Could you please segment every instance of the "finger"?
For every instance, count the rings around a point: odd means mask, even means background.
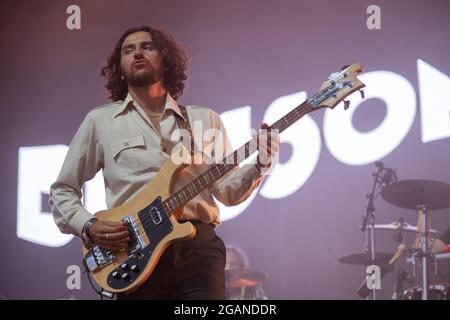
[[[129,235],[128,231],[125,231],[121,232],[108,234],[108,238],[102,238],[111,241],[125,241],[125,240],[129,241]]]
[[[277,152],[279,151],[280,147],[280,145],[278,144],[272,144],[270,147],[271,151],[276,153]]]
[[[105,225],[106,225],[117,228],[126,228],[128,227],[128,223],[123,221],[103,221]]]
[[[115,221],[109,220],[106,220],[102,221],[102,222],[108,225],[112,226],[127,225],[128,223],[124,221]]]
[[[125,231],[128,229],[121,227],[115,227],[107,225],[102,225],[99,230],[101,234],[112,233],[120,232]]]
[[[105,233],[107,234],[102,234],[99,238],[99,240],[106,242],[112,243],[113,242],[120,241],[124,242],[127,238],[129,242],[129,238],[128,234],[122,235],[123,234],[111,233]]]

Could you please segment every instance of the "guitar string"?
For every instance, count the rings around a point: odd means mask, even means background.
[[[210,172],[212,173],[215,180],[217,180],[228,172],[221,174],[220,170],[218,178],[214,176],[213,169],[219,166],[216,164],[201,175],[183,187],[174,194],[162,202],[161,205],[153,207],[160,211],[164,208],[164,204],[172,201],[171,199],[175,199],[175,204],[174,208],[169,208],[171,212],[166,214],[169,218],[173,212],[183,204],[189,202],[189,200],[184,200],[179,204],[175,197],[181,193],[185,194],[185,189],[189,189],[189,186],[194,186],[194,191],[196,195],[203,191],[208,186],[202,187],[201,181],[198,192],[195,187],[195,183],[200,181],[199,179]],[[304,102],[292,110],[285,116],[274,123],[270,128],[275,128],[282,132],[295,122],[301,118],[306,114],[318,109],[314,109],[308,104],[308,100],[305,100]],[[138,220],[131,220],[134,226],[141,232],[146,232],[145,227],[151,224],[153,225],[147,231],[151,231],[159,226],[154,224],[153,216],[149,215],[143,218],[138,218]],[[228,155],[223,160],[231,156],[238,158],[238,152],[242,147]],[[317,96],[322,92],[333,86],[333,84],[311,96],[311,99]],[[253,139],[243,145],[251,144],[255,140]],[[283,128],[286,125],[281,122],[286,121],[287,126]]]
[[[285,116],[280,119],[271,126],[271,128],[275,128],[281,131],[285,130],[285,129],[301,118],[306,114],[314,110],[307,111],[312,108],[306,101],[301,104],[295,108]],[[199,182],[199,178],[211,172],[217,181],[217,178],[212,171],[218,165],[214,165],[211,169],[209,169],[201,176],[193,180],[167,199],[162,202],[161,205],[154,207],[159,211],[164,209],[164,203],[172,202],[173,201],[168,199],[175,199],[175,204],[174,208],[169,204],[171,212],[166,214],[168,217],[172,215],[173,211],[179,208],[183,203],[187,203],[189,200],[185,201],[185,200],[180,203],[177,203],[176,196],[182,192],[185,198],[185,191],[192,185],[196,193],[197,194],[203,191],[207,186],[202,188],[201,182],[200,185],[200,190],[196,191],[195,183]],[[153,226],[146,231],[151,231],[159,226],[154,223],[152,215],[148,215],[148,216],[141,219],[140,217],[137,221],[132,219],[132,223],[137,227],[135,228],[145,232],[145,227],[151,224]],[[231,156],[238,156],[239,149],[224,158],[225,159]],[[318,95],[322,92],[328,88],[326,88],[312,96],[312,98]],[[287,127],[283,128],[285,125],[280,121],[284,121],[283,120],[287,123]],[[246,143],[248,144],[254,141],[254,139]],[[292,120],[296,120],[294,122],[290,123]],[[228,172],[225,172],[222,176]],[[278,126],[279,123],[279,129]],[[220,176],[220,170],[219,173]]]
[[[154,207],[157,211],[161,211],[164,207],[164,203],[170,202],[172,203],[171,199],[175,199],[175,205],[173,209],[171,204],[169,208],[171,211],[171,213],[165,213],[168,217],[185,202],[190,201],[182,201],[181,203],[177,203],[176,196],[177,194],[184,193],[185,189],[199,181],[200,176],[176,192],[176,193],[165,200],[159,205]],[[284,124],[281,123],[282,119],[285,119],[289,122],[293,120],[297,117],[296,121],[308,113],[307,109],[311,107],[307,104],[303,103],[290,112],[284,117],[279,120],[272,125],[272,127],[279,123],[283,128]],[[149,225],[153,226],[147,230],[147,232],[157,228],[159,226],[154,224],[153,217],[149,215],[143,218],[139,218],[136,220],[130,220],[134,225],[141,233],[146,231],[145,227]],[[212,168],[207,170],[202,176],[206,174],[211,171],[215,179],[217,180],[217,177],[214,176],[213,169],[218,165],[214,165]],[[194,185],[194,192],[200,193],[207,187],[203,188],[200,183],[201,190],[196,190]],[[234,155],[239,149],[224,158],[225,159],[232,155]],[[226,171],[222,176],[226,174]]]
[[[189,186],[194,186],[194,191],[197,194],[203,191],[207,186],[203,188],[199,179],[210,172],[212,173],[214,178],[217,180],[218,178],[214,176],[213,169],[218,165],[214,165],[213,167],[209,169],[199,177],[195,179],[176,192],[176,193],[165,200],[159,205],[154,207],[157,211],[161,211],[164,207],[164,203],[173,202],[168,199],[175,199],[175,205],[173,209],[169,203],[169,208],[171,213],[166,213],[167,217],[171,216],[173,211],[177,209],[184,203],[190,200],[180,202],[182,203],[177,203],[176,196],[179,194],[185,194],[185,189],[189,189]],[[281,127],[286,126],[280,122],[283,121],[291,122],[293,120],[297,121],[305,115],[310,107],[306,102],[305,102],[300,105],[294,109],[285,116],[274,123],[271,127],[274,127],[279,122]],[[136,220],[130,220],[133,224],[140,232],[145,231],[145,227],[149,225],[154,225],[146,231],[151,231],[159,226],[154,223],[152,215],[147,215],[149,216],[143,218],[139,218]],[[239,149],[238,149],[224,158],[225,159],[236,154]],[[200,184],[198,192],[195,185],[198,181]],[[226,171],[222,176],[219,170],[219,178],[227,173]],[[248,144],[254,141],[254,139],[246,143]],[[294,123],[290,123],[287,127],[288,127]],[[191,193],[188,190],[187,193]]]

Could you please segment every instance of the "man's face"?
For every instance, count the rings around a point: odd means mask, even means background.
[[[152,41],[151,36],[148,32],[142,31],[130,34],[126,37],[122,45],[121,52],[121,70],[124,77],[128,84],[137,87],[149,86],[157,82],[162,79],[161,66],[161,57],[159,52]]]

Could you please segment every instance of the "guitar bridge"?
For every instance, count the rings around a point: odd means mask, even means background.
[[[96,245],[96,246],[92,247],[87,253],[84,260],[87,267],[91,272],[97,270],[106,266],[113,262],[116,258],[116,256],[109,250],[104,249]]]
[[[130,240],[128,244],[129,249],[128,251],[129,255],[144,247],[146,245],[145,244],[139,231],[137,226],[136,221],[134,221],[132,217],[128,216],[127,216],[122,219],[122,221],[127,222]]]

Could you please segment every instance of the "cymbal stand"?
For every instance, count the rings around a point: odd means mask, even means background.
[[[422,213],[421,239],[420,242],[420,250],[419,257],[422,261],[422,300],[428,300],[429,294],[429,270],[428,261],[431,257],[431,252],[429,246],[429,228],[428,230],[429,222],[429,213],[427,209],[426,205],[420,205],[419,209]]]

